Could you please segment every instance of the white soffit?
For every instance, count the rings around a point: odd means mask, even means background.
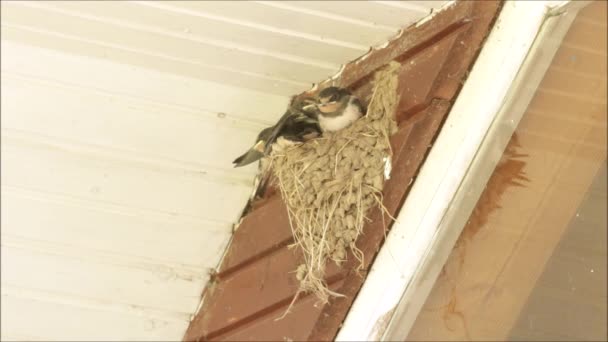
[[[235,94],[234,89],[109,62],[42,49],[2,40],[1,100],[1,269],[1,340],[180,340],[198,303],[210,269],[215,267],[230,237],[232,226],[250,192],[251,170],[230,169],[230,160],[243,148],[238,139],[223,139],[230,136],[251,138],[261,126],[253,122],[220,116],[208,110],[214,108],[192,89],[216,89],[215,98],[239,96],[243,102],[235,102],[227,110],[243,115],[259,101],[278,111],[285,104],[282,97],[242,90]]]
[[[371,46],[383,43],[397,34],[400,28],[410,25],[443,5],[447,1],[2,1],[2,28],[7,37],[28,41],[39,46],[102,58],[176,74],[287,96],[300,92],[336,73],[341,65],[366,53]]]
[[[568,1],[545,1],[529,2],[507,1],[504,6],[475,64],[418,176],[349,313],[337,337],[338,341],[367,340],[404,340],[434,283],[437,276],[505,146],[532,96],[535,87],[539,82],[581,4],[567,7]]]

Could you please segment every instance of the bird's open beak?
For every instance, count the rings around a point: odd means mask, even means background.
[[[313,104],[309,104],[302,107],[303,110],[306,111],[315,111],[313,110],[317,109],[318,105],[315,103],[311,103]]]

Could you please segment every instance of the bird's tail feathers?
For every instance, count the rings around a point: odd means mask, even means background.
[[[250,149],[245,153],[237,158],[233,161],[234,167],[241,167],[252,163],[258,160],[264,156],[265,155],[261,152],[255,149]]]

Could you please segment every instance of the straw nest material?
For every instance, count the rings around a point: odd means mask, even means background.
[[[390,172],[391,151],[389,138],[397,129],[393,114],[398,101],[396,72],[400,65],[394,61],[375,74],[373,91],[366,115],[347,128],[334,133],[324,133],[322,137],[297,145],[279,144],[273,151],[268,162],[287,207],[295,243],[291,246],[303,250],[304,262],[295,272],[300,283],[300,292],[311,291],[323,302],[327,302],[329,295],[341,296],[329,290],[324,280],[325,267],[329,258],[339,265],[346,259],[348,249],[360,263],[360,269],[363,264],[363,253],[354,245],[362,230],[369,209],[377,205],[382,206],[382,191],[384,182]]]

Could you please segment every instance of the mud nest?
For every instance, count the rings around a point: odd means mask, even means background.
[[[322,137],[297,145],[278,144],[269,158],[269,164],[287,208],[295,243],[291,246],[303,250],[304,262],[295,271],[300,284],[298,293],[311,291],[323,302],[327,302],[329,296],[342,296],[328,288],[324,280],[325,266],[330,259],[339,265],[345,261],[349,250],[360,263],[359,270],[363,267],[364,256],[355,244],[367,219],[366,215],[372,207],[379,206],[384,209],[382,202],[383,185],[390,172],[391,150],[389,138],[397,129],[393,115],[398,101],[396,72],[400,65],[393,62],[374,74],[374,87],[366,115],[347,128],[334,133],[324,133]]]

